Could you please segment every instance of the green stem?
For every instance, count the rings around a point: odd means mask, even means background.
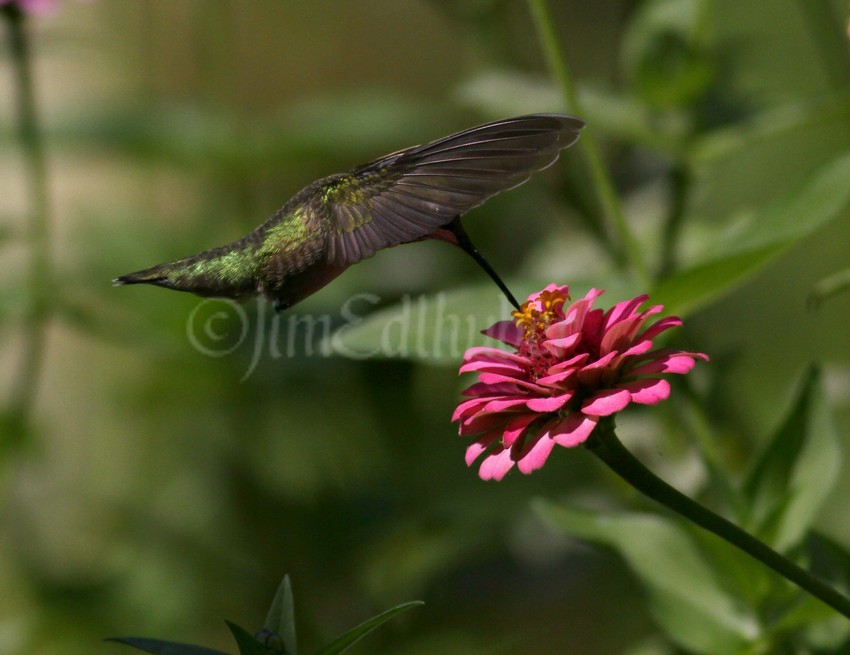
[[[670,173],[672,202],[669,214],[666,219],[662,237],[661,254],[658,277],[662,279],[675,271],[678,263],[676,259],[676,252],[685,213],[688,192],[690,187],[691,177],[688,162],[680,161],[673,165]]]
[[[585,155],[594,188],[603,210],[604,217],[609,227],[618,238],[641,286],[648,288],[651,282],[648,271],[637,240],[629,227],[621,208],[613,182],[604,165],[592,128],[588,127],[583,132],[578,144]],[[561,89],[567,110],[580,116],[584,116],[570,71],[566,62],[546,0],[528,0],[535,26],[551,72]]]
[[[824,70],[828,76],[833,88],[842,88],[847,86],[850,81],[850,50],[842,21],[838,19],[830,3],[826,0],[798,0],[797,5],[803,16],[813,43],[819,54]]]
[[[586,443],[587,448],[603,461],[611,469],[637,490],[747,553],[798,586],[850,619],[850,599],[844,596],[734,524],[687,497],[656,476],[631,454],[616,437],[612,419],[601,422]]]
[[[22,331],[22,353],[9,407],[11,418],[21,426],[29,422],[39,385],[46,340],[46,316],[47,312],[46,293],[50,278],[49,238],[50,234],[46,162],[36,114],[30,54],[25,26],[26,15],[14,3],[1,7],[8,26],[16,97],[16,113],[27,181],[30,212],[26,235],[30,251],[28,265],[27,287],[29,292],[29,306],[23,320]]]

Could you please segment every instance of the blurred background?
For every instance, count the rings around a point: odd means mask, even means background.
[[[351,652],[413,655],[514,652],[587,655],[633,652],[657,631],[633,576],[616,554],[557,535],[529,507],[535,497],[573,497],[591,505],[641,504],[582,450],[556,452],[545,469],[528,478],[515,472],[501,483],[483,483],[463,464],[464,443],[449,420],[465,380],[457,378],[458,353],[403,353],[356,359],[304,347],[285,348],[268,309],[250,302],[241,313],[161,288],[112,288],[112,277],[236,239],[260,223],[306,183],[371,159],[481,122],[520,113],[564,110],[560,92],[550,78],[527,4],[502,0],[290,1],[64,1],[53,16],[31,18],[37,100],[48,152],[52,276],[45,294],[50,311],[35,404],[25,421],[4,420],[0,444],[0,652],[9,655],[121,652],[104,636],[143,635],[233,650],[223,619],[258,628],[283,573],[292,575],[302,648],[314,647],[393,604],[420,598],[427,604],[390,622]],[[762,215],[850,146],[850,73],[846,1],[688,0],[553,1],[552,13],[592,129],[659,287],[667,276],[735,238],[743,223]],[[777,251],[753,274],[698,303],[667,303],[687,318],[678,343],[712,355],[695,382],[711,401],[711,433],[732,476],[744,470],[783,414],[807,364],[820,362],[845,453],[850,442],[850,296],[845,292],[808,306],[818,281],[848,266],[850,215],[845,205]],[[554,167],[469,214],[466,229],[521,298],[551,281],[570,284],[575,298],[592,286],[609,289],[605,304],[642,291],[611,253],[581,149],[572,148]],[[486,327],[502,306],[498,293],[466,256],[438,242],[380,252],[289,312],[295,316],[329,316],[334,328],[344,322],[339,307],[354,297],[357,317],[374,317],[350,334],[352,347],[368,350],[389,333],[393,309],[405,298],[433,303],[439,292]],[[4,32],[0,62],[0,390],[8,399],[18,382],[27,289],[26,180],[17,136],[11,64]],[[656,470],[687,491],[698,492],[703,477],[688,430],[678,424],[675,397],[667,408],[623,417],[622,436]],[[850,477],[845,474],[816,522],[820,530],[846,545],[850,540]],[[796,206],[779,231],[805,219],[806,207]]]

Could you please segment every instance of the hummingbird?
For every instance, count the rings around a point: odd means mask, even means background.
[[[499,192],[519,186],[535,172],[554,164],[562,150],[575,143],[585,122],[575,116],[563,114],[531,114],[487,123],[420,145],[400,150],[343,173],[326,177],[306,186],[257,228],[239,240],[181,259],[161,264],[115,278],[114,285],[149,284],[204,296],[244,300],[262,293],[281,312],[322,288],[352,265],[388,247],[435,238],[460,247],[476,261],[518,310],[518,302],[502,280],[473,244],[461,224],[461,216]]]

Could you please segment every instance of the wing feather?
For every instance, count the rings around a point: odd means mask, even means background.
[[[424,212],[408,209],[401,205],[389,194],[384,194],[373,199],[374,217],[393,223],[391,229],[398,239],[402,239],[399,243],[415,239],[422,235],[423,230],[429,229],[432,221],[431,216]],[[380,232],[385,234],[388,230],[384,224],[380,223],[381,227]]]
[[[584,123],[574,116],[555,114],[538,114],[513,118],[482,125],[428,143],[397,152],[355,169],[347,174],[332,176],[316,186],[313,197],[322,215],[330,217],[327,250],[328,264],[345,266],[370,256],[380,249],[426,237],[455,218],[500,192],[522,184],[536,171],[547,167],[557,160],[561,150],[575,142]]]

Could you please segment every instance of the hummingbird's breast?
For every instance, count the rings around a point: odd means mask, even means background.
[[[276,310],[280,311],[290,307],[317,291],[329,283],[344,271],[348,266],[340,266],[327,263],[319,263],[308,267],[298,273],[294,273],[284,280],[282,284],[277,283],[276,278],[270,278],[260,284],[260,290],[267,298],[273,302]]]
[[[321,288],[344,271],[347,266],[330,265],[327,261],[327,251],[328,227],[327,222],[322,220],[316,205],[308,200],[309,196],[303,192],[295,197],[257,230],[262,241],[257,251],[258,269],[258,290],[275,303],[278,309],[289,307]]]

